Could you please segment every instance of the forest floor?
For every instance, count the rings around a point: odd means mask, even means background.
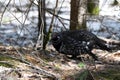
[[[47,49],[49,50],[41,50],[37,51],[31,48],[27,48],[23,47],[22,48],[18,47],[8,46],[2,46],[1,44],[0,49],[0,80],[120,80],[120,51],[118,51],[110,53],[106,51],[97,50],[93,50],[93,54],[94,53],[99,57],[99,61],[95,61],[90,58],[87,57],[87,55],[83,55],[86,57],[81,60],[77,59],[76,60],[70,59],[64,55],[57,52],[53,50]]]

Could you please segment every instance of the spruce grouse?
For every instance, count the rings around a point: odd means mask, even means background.
[[[96,55],[92,53],[93,48],[94,48],[96,47],[101,49],[104,50],[110,51],[110,47],[109,49],[106,45],[106,41],[103,40],[97,37],[97,36],[90,32],[86,30],[74,30],[72,31],[66,31],[55,33],[52,35],[51,40],[52,44],[57,51],[66,55],[72,55],[73,58],[74,56],[74,58],[81,54],[85,54],[85,53],[90,55],[91,56],[96,60],[97,60],[97,56]]]

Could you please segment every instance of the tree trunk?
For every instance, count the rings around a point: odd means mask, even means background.
[[[71,20],[70,23],[70,30],[80,29],[83,28],[81,29],[86,28],[86,23],[84,21],[84,14],[86,14],[86,0],[71,0],[71,6],[70,19]]]
[[[79,4],[79,0],[71,0],[71,6],[70,19],[71,20],[70,23],[70,30],[75,30],[78,25],[78,14]]]
[[[86,29],[87,25],[86,27],[86,20],[87,8],[86,9],[87,5],[87,0],[80,0],[79,6],[79,10],[78,21],[79,22],[78,25],[79,23],[78,29]]]
[[[44,49],[43,48],[44,34],[42,34],[46,32],[46,28],[45,23],[46,25],[45,16],[45,9],[44,11],[45,5],[45,0],[39,0],[38,3],[38,37],[36,45],[36,48]]]
[[[98,15],[99,13],[99,0],[87,0],[87,12],[90,14],[94,15]]]
[[[50,25],[47,33],[47,30],[45,34],[44,32],[44,34],[43,47],[43,49],[46,49],[46,46],[48,42],[50,39],[50,38],[52,31],[54,23],[55,16],[53,15],[51,19]],[[58,6],[58,0],[56,0],[56,4],[53,10],[53,13],[56,14],[56,10]],[[45,29],[45,28],[44,27],[44,29]]]

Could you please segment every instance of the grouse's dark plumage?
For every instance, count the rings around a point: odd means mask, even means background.
[[[98,47],[103,50],[107,50],[107,51],[111,50],[105,45],[106,42],[98,38],[97,36],[90,32],[85,30],[76,30],[72,31],[65,31],[57,33],[54,33],[52,36],[51,40],[54,47],[58,52],[68,55],[73,55],[71,56],[75,57],[81,54],[86,53],[93,57],[94,59],[98,59],[96,58],[98,57],[91,52],[93,48]]]

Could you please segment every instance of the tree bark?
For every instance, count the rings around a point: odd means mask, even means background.
[[[71,22],[70,20],[70,30],[75,30],[77,25],[78,25],[78,14],[79,4],[79,0],[71,0],[71,5],[70,18]]]
[[[36,48],[40,48],[43,49],[43,47],[44,35],[46,31],[46,27],[45,24],[46,26],[45,16],[45,12],[44,7],[45,9],[45,0],[39,0],[38,3],[38,26],[37,24],[38,28],[38,37],[36,45]]]
[[[71,0],[71,5],[70,18],[71,22],[70,20],[70,30],[80,29],[83,28],[81,29],[86,28],[86,27],[85,23],[86,24],[84,21],[84,14],[86,14],[86,0]]]
[[[99,0],[87,0],[87,13],[94,15],[98,15],[99,13]]]

